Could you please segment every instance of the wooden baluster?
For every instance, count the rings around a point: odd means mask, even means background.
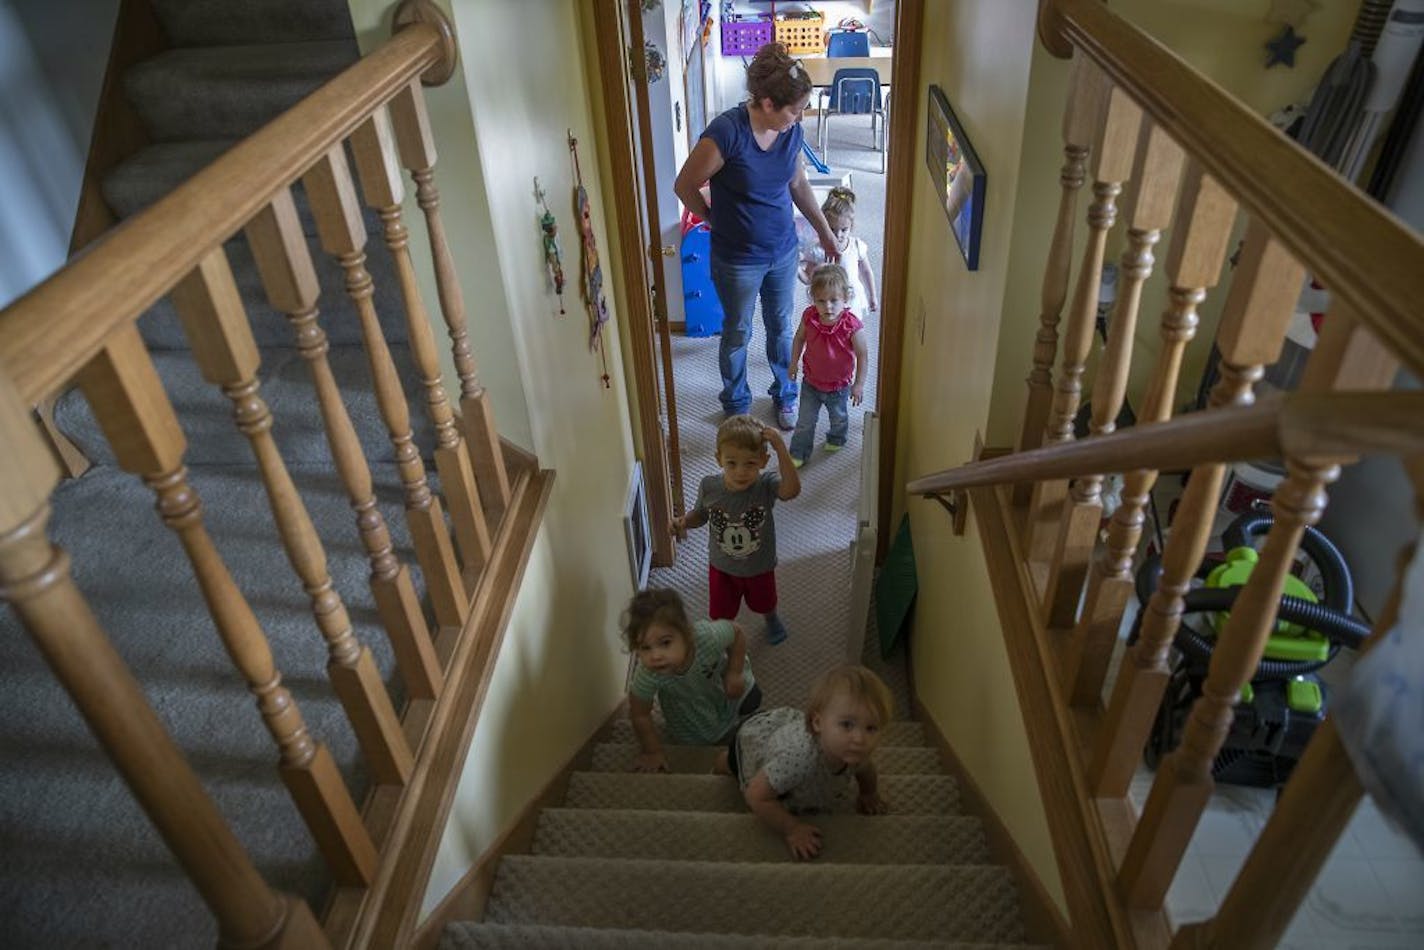
[[[1060,171],[1060,200],[1041,290],[1040,326],[1035,339],[1032,369],[1026,381],[1028,390],[1017,451],[1025,451],[1041,446],[1053,395],[1052,369],[1057,350],[1059,320],[1069,285],[1078,193],[1086,177],[1085,165],[1094,131],[1093,124],[1101,113],[1102,103],[1093,97],[1106,90],[1100,82],[1079,82],[1086,57],[1081,57],[1073,64],[1063,120],[1064,163]],[[1014,505],[1029,503],[1034,483],[1027,482],[1014,486]]]
[[[1163,130],[1149,122],[1142,121],[1131,182],[1128,240],[1119,268],[1121,281],[1109,322],[1107,342],[1099,362],[1092,395],[1091,435],[1101,435],[1113,432],[1126,390],[1142,290],[1155,262],[1151,251],[1170,222],[1185,155]],[[1050,626],[1073,624],[1102,520],[1101,486],[1104,476],[1093,474],[1076,479],[1062,513],[1045,593]]]
[[[1351,761],[1341,741],[1333,717],[1328,717],[1311,739],[1214,918],[1181,928],[1172,942],[1172,950],[1277,946],[1365,794]],[[1396,584],[1362,651],[1367,651],[1377,638],[1394,627],[1401,599],[1403,575],[1413,557],[1424,556],[1413,544],[1401,551]],[[1424,459],[1416,458],[1406,463],[1415,491],[1416,518],[1424,522]]]
[[[485,508],[492,518],[498,518],[509,502],[511,489],[489,394],[479,382],[475,361],[467,339],[467,324],[463,295],[439,212],[439,195],[433,179],[436,156],[434,140],[419,81],[413,81],[390,101],[390,110],[402,163],[410,170],[417,185],[416,198],[426,218],[440,304],[451,341],[454,364],[461,383],[461,419]]]
[[[388,113],[384,107],[377,110],[351,137],[352,152],[366,202],[378,211],[384,223],[384,239],[396,266],[405,306],[412,354],[425,388],[427,409],[436,432],[435,462],[465,564],[478,572],[489,558],[491,539],[477,491],[474,472],[444,389],[435,340],[408,250],[408,233],[402,219],[403,184]]]
[[[1051,410],[1043,438],[1045,445],[1074,439],[1073,422],[1079,406],[1083,374],[1093,341],[1106,241],[1117,215],[1116,200],[1132,170],[1143,111],[1121,89],[1111,88],[1104,92],[1089,93],[1105,102],[1093,154],[1095,161],[1094,199],[1088,210],[1089,233],[1070,307]],[[1031,561],[1050,561],[1059,535],[1059,517],[1067,491],[1067,483],[1061,479],[1036,483],[1029,508],[1027,553]],[[1109,82],[1097,67],[1085,63],[1079,81],[1100,86]],[[1072,617],[1051,616],[1049,626],[1071,625]]]
[[[102,746],[215,917],[222,945],[265,948],[327,947],[328,943],[306,903],[267,886],[147,701],[144,692],[113,647],[73,580],[68,554],[50,542],[45,530],[51,513],[49,496],[59,479],[57,464],[30,422],[28,410],[7,378],[0,377],[0,503],[0,598],[11,605]]]
[[[1183,600],[1205,551],[1219,501],[1225,465],[1213,463],[1194,466],[1181,499],[1163,557],[1162,573],[1156,590],[1144,608],[1138,641],[1126,651],[1091,760],[1090,779],[1097,797],[1124,797],[1170,676],[1167,658],[1182,614]],[[1263,226],[1250,222],[1240,261],[1229,291],[1217,335],[1221,375],[1210,393],[1209,409],[1250,405],[1255,400],[1251,385],[1263,375],[1263,367],[1279,358],[1286,327],[1294,311],[1304,272],[1284,248],[1272,239]]]
[[[108,344],[79,374],[79,383],[122,468],[141,476],[158,497],[157,506],[165,524],[178,535],[223,643],[254,694],[263,720],[280,749],[280,773],[336,880],[345,885],[367,886],[373,879],[379,857],[328,749],[310,735],[293,698],[282,684],[265,633],[232,578],[204,527],[201,502],[181,461],[187,443],[135,325],[112,336]]]
[[[290,192],[283,190],[247,225],[246,234],[271,305],[287,315],[296,332],[298,350],[309,365],[324,422],[329,448],[355,513],[358,532],[371,565],[370,586],[410,698],[437,697],[444,678],[409,571],[394,554],[386,522],[376,504],[369,467],[327,359],[328,344],[317,317],[318,282],[306,241]],[[439,622],[454,627],[464,622],[464,586],[454,565],[429,544],[424,544],[412,524],[418,554]]]
[[[1194,338],[1198,321],[1196,308],[1219,278],[1236,212],[1235,202],[1197,165],[1188,172],[1182,191],[1173,239],[1168,251],[1166,269],[1172,281],[1168,305],[1160,321],[1162,343],[1139,420],[1142,424],[1170,419],[1181,364],[1187,344]],[[1081,618],[1073,636],[1064,678],[1073,705],[1097,706],[1123,613],[1133,593],[1133,558],[1141,536],[1146,502],[1158,475],[1154,470],[1139,470],[1125,473],[1120,506],[1112,517],[1107,543],[1090,575]]]
[[[259,467],[275,521],[290,562],[311,599],[313,612],[329,652],[328,672],[377,784],[406,784],[413,767],[412,755],[370,650],[355,638],[345,605],[328,574],[326,556],[309,515],[272,436],[273,416],[262,398],[257,374],[260,358],[228,261],[220,247],[173,289],[172,297],[197,363],[207,381],[219,386],[233,404],[235,423],[250,442]]]
[[[1306,526],[1316,523],[1325,505],[1324,486],[1338,476],[1338,466],[1309,464],[1288,459],[1286,479],[1275,492],[1272,505],[1275,521],[1249,581],[1237,598],[1224,629],[1218,635],[1207,678],[1187,720],[1181,743],[1161,765],[1120,870],[1120,883],[1132,907],[1159,908],[1215,786],[1211,773],[1214,760],[1229,730],[1240,691],[1255,673],[1268,637],[1275,624],[1275,613],[1297,546]]]
[[[1181,744],[1162,764],[1120,870],[1120,884],[1132,906],[1159,908],[1214,787],[1210,769],[1233,719],[1233,708],[1242,687],[1253,676],[1275,622],[1275,610],[1304,528],[1317,522],[1326,502],[1324,487],[1337,477],[1339,469],[1332,461],[1291,457],[1286,458],[1287,477],[1274,494],[1272,505],[1274,520],[1259,559],[1219,635],[1202,692],[1189,714]],[[1304,276],[1300,266],[1283,254],[1274,297],[1293,304]],[[1318,368],[1307,372],[1301,389],[1319,391],[1331,388],[1335,381]],[[1250,309],[1252,323],[1268,320],[1259,307]],[[1280,352],[1279,334],[1271,355],[1261,363],[1273,362]],[[1324,365],[1337,356],[1318,347]]]
[[[304,175],[303,181],[316,221],[323,248],[337,258],[346,274],[346,289],[357,310],[379,410],[393,446],[405,492],[407,514],[418,552],[423,548],[429,553],[420,559],[423,568],[428,558],[438,557],[444,566],[438,569],[453,575],[449,585],[459,584],[463,616],[469,609],[468,593],[464,590],[440,499],[430,491],[421,457],[414,444],[407,402],[372,301],[372,281],[364,266],[366,231],[342,146],[335,146]]]

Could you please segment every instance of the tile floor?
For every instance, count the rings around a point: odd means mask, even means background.
[[[1279,950],[1424,950],[1424,856],[1406,836],[1392,828],[1368,797],[1363,800],[1279,945]],[[1230,887],[1249,850],[1274,808],[1275,791],[1222,784],[1216,791],[1198,827],[1167,896],[1167,910],[1175,927],[1212,916]],[[1140,812],[1145,802],[1155,774],[1140,765],[1128,795]]]
[[[1390,826],[1367,796],[1361,803],[1279,946],[1278,950],[1424,950],[1424,855],[1407,837]],[[1222,784],[1213,796],[1167,895],[1167,910],[1175,927],[1212,916],[1233,882],[1249,850],[1274,807],[1275,791]],[[1140,811],[1145,802],[1155,773],[1140,765],[1128,795]],[[1165,516],[1172,498],[1181,491],[1179,479],[1163,478],[1154,490],[1160,512]],[[1346,650],[1321,675],[1330,687],[1348,675],[1353,656]],[[1104,689],[1105,705],[1134,615],[1127,610],[1120,634],[1119,646]],[[1217,537],[1231,519],[1231,515],[1218,515]]]

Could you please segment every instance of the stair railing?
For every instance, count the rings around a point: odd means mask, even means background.
[[[454,68],[454,37],[433,4],[408,0],[396,11],[394,37],[0,312],[0,508],[0,588],[217,918],[223,945],[303,947],[366,941],[411,923],[453,780],[514,582],[544,497],[532,460],[502,442],[470,348],[459,280],[440,218],[433,141],[421,79],[444,81]],[[249,688],[278,752],[278,769],[337,886],[322,929],[305,903],[266,886],[158,719],[72,579],[67,555],[45,535],[58,470],[25,409],[77,383],[122,467],[142,478],[156,495],[158,512],[182,544],[223,645]],[[328,648],[330,678],[358,741],[373,786],[361,806],[352,798],[327,747],[309,730],[275,663],[266,634],[204,527],[202,503],[187,475],[183,429],[136,327],[140,314],[170,293],[201,372],[232,401],[234,424],[251,445],[285,553],[308,596],[316,625]],[[333,459],[354,511],[380,619],[391,642],[409,702],[398,711],[329,574],[323,544],[271,434],[276,421],[259,388],[259,353],[223,244],[245,234],[272,307],[287,315],[309,368]],[[339,262],[360,322],[379,410],[396,453],[407,519],[436,623],[432,628],[410,572],[394,553],[389,530],[375,502],[371,471],[327,360],[327,342],[318,320],[319,283],[290,189],[300,179],[310,200],[322,248]],[[414,360],[437,441],[435,457],[443,498],[432,490],[411,433],[410,411],[373,304],[361,200],[379,212],[402,292]],[[460,381],[459,414],[445,397],[437,348],[407,248],[403,170],[411,173],[433,250],[438,295]]]
[[[1300,538],[1319,518],[1340,466],[1365,453],[1424,456],[1420,396],[1388,391],[1400,365],[1424,375],[1424,243],[1390,214],[1098,0],[1042,0],[1039,36],[1054,54],[1075,60],[1062,129],[1066,156],[1017,451],[911,481],[906,490],[923,496],[962,492],[1001,511],[1021,561],[1017,577],[1058,680],[1054,694],[1064,745],[1083,767],[1078,795],[1096,803],[1099,820],[1125,798],[1169,678],[1169,654],[1191,579],[1206,550],[1228,463],[1281,457],[1288,473],[1273,497],[1274,522],[1254,571],[1231,611],[1179,746],[1160,765],[1142,813],[1128,828],[1093,832],[1113,843],[1113,925],[1084,913],[1097,938],[1120,942],[1130,919],[1140,944],[1152,944],[1140,914],[1158,912],[1214,787],[1211,769],[1232,721],[1232,706],[1259,663]],[[1318,733],[1216,919],[1178,933],[1173,946],[1272,947],[1287,925],[1362,793],[1329,721]],[[1129,602],[1147,502],[1158,472],[1190,469],[1163,556],[1161,580],[1144,609],[1138,640],[1126,650],[1104,710],[1101,701],[1124,612]],[[1244,230],[1214,339],[1220,370],[1206,410],[1171,420],[1181,368],[1198,323],[1197,309],[1219,280],[1237,220],[1244,214]],[[1307,271],[1329,288],[1333,300],[1297,393],[1256,405],[1254,385],[1280,356]],[[1143,285],[1153,266],[1152,248],[1166,234],[1168,293],[1157,332],[1161,340],[1134,429],[1112,434],[1125,395]],[[1120,205],[1127,209],[1122,278],[1096,365],[1089,437],[1073,438],[1093,342],[1100,274]],[[1070,258],[1077,191],[1091,177],[1088,235],[1074,283]],[[1102,533],[1101,485],[1110,472],[1123,476],[1122,502]],[[1266,869],[1291,866],[1288,887],[1271,887]],[[1424,477],[1412,462],[1416,505],[1424,496]]]

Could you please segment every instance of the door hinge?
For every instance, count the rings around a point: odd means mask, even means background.
[[[646,83],[646,62],[642,51],[629,47],[625,48],[630,76],[640,83]]]
[[[675,246],[669,245],[650,244],[648,247],[648,254],[650,258],[655,258],[659,255],[670,258],[676,256],[677,251]]]

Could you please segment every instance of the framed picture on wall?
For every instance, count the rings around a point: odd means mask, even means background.
[[[652,551],[650,522],[642,463],[638,460],[634,465],[623,520],[631,573],[635,589],[640,590],[646,586],[650,572]]]
[[[928,98],[927,163],[954,235],[968,269],[974,272],[978,267],[986,184],[985,170],[941,88],[931,84]]]

